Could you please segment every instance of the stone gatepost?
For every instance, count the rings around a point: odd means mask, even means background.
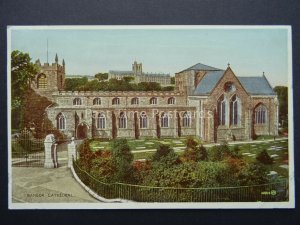
[[[68,144],[68,168],[72,168],[71,167],[73,163],[73,158],[76,159],[76,145],[74,141],[74,137],[71,138],[71,143]]]
[[[58,166],[58,159],[57,148],[57,144],[56,143],[52,146],[53,150],[53,160],[54,168],[58,168],[59,164]]]
[[[55,167],[53,159],[53,146],[55,142],[55,139],[53,134],[48,134],[50,135],[47,135],[44,141],[45,153],[45,158],[44,167],[47,168],[53,168]]]

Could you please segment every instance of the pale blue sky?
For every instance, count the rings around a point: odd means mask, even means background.
[[[143,63],[143,72],[160,72],[174,74],[199,62],[204,64],[223,69],[227,67],[228,61],[237,76],[261,76],[264,70],[266,76],[272,85],[287,85],[288,75],[288,30],[284,28],[268,29],[183,29],[88,29],[82,30],[76,28],[72,29],[13,29],[11,33],[11,49],[29,53],[34,62],[38,57],[42,63],[46,62],[47,37],[49,41],[49,62],[52,63],[57,52],[60,63],[64,57],[66,64],[66,74],[93,75],[98,72],[106,72],[110,70],[131,70],[131,64],[136,60]]]

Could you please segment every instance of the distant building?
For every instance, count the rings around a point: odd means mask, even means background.
[[[137,63],[135,60],[132,66],[132,70],[130,71],[124,71],[110,70],[108,74],[108,79],[114,78],[119,80],[125,77],[134,77],[134,81],[132,81],[136,83],[145,82],[156,82],[161,84],[162,86],[171,85],[171,79],[170,74],[158,73],[144,73],[142,67],[142,63]]]
[[[214,142],[238,140],[250,140],[256,135],[278,135],[278,102],[277,97],[265,76],[245,77],[237,77],[229,65],[225,70],[204,65],[200,63],[175,74],[175,91],[153,91],[149,92],[133,91],[116,91],[72,92],[63,90],[65,71],[65,65],[64,60],[62,66],[58,64],[58,57],[52,65],[46,64],[42,66],[39,61],[35,62],[40,68],[40,73],[36,75],[35,81],[32,86],[35,91],[56,103],[46,109],[47,116],[54,126],[68,137],[74,136],[79,139],[90,137],[115,138],[120,137],[128,138],[165,137],[197,136],[206,142]],[[139,78],[145,79],[140,65],[134,62],[132,74]],[[119,73],[124,77],[127,73]]]

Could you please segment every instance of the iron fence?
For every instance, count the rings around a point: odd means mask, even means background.
[[[118,198],[141,202],[259,202],[257,201],[266,202],[271,202],[288,201],[288,181],[284,179],[277,182],[265,184],[248,186],[230,187],[204,188],[184,188],[162,187],[156,187],[136,185],[120,183],[106,183],[99,180],[80,168],[76,161],[74,161],[73,166],[76,173],[83,183],[88,186],[99,195],[108,199]]]
[[[44,139],[42,139],[34,138],[32,134],[29,130],[25,129],[20,133],[19,137],[14,137],[11,141],[12,166],[26,167],[30,166],[31,167],[39,167],[44,165],[44,157],[45,159],[44,150]]]

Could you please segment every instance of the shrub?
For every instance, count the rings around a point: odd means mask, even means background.
[[[202,145],[191,148],[187,148],[184,152],[181,158],[181,159],[183,162],[190,161],[198,162],[199,161],[207,160],[208,156],[208,154],[206,148]]]
[[[232,154],[227,144],[223,144],[221,145],[216,145],[211,148],[209,152],[209,159],[212,161],[221,161],[226,157],[231,156]]]
[[[120,182],[131,181],[132,175],[132,169],[133,155],[126,139],[117,139],[113,141],[112,146],[112,162],[116,169],[115,178]]]
[[[268,182],[267,174],[267,170],[266,169],[262,164],[258,163],[250,163],[252,164],[247,164],[243,167],[241,169],[237,175],[237,181],[240,183],[237,185],[251,185],[264,184]]]
[[[266,165],[268,165],[273,164],[273,160],[269,155],[268,153],[265,149],[263,150],[257,154],[256,158],[257,160],[258,161]]]
[[[165,166],[169,166],[180,163],[179,157],[178,156],[171,147],[167,145],[162,144],[158,146],[157,150],[154,154],[151,159],[154,163],[161,163]]]
[[[227,163],[223,162],[201,162],[199,163],[198,163],[196,168],[195,171],[195,175],[197,179],[198,182],[197,187],[215,187],[231,185],[233,181],[233,177],[230,168]]]

